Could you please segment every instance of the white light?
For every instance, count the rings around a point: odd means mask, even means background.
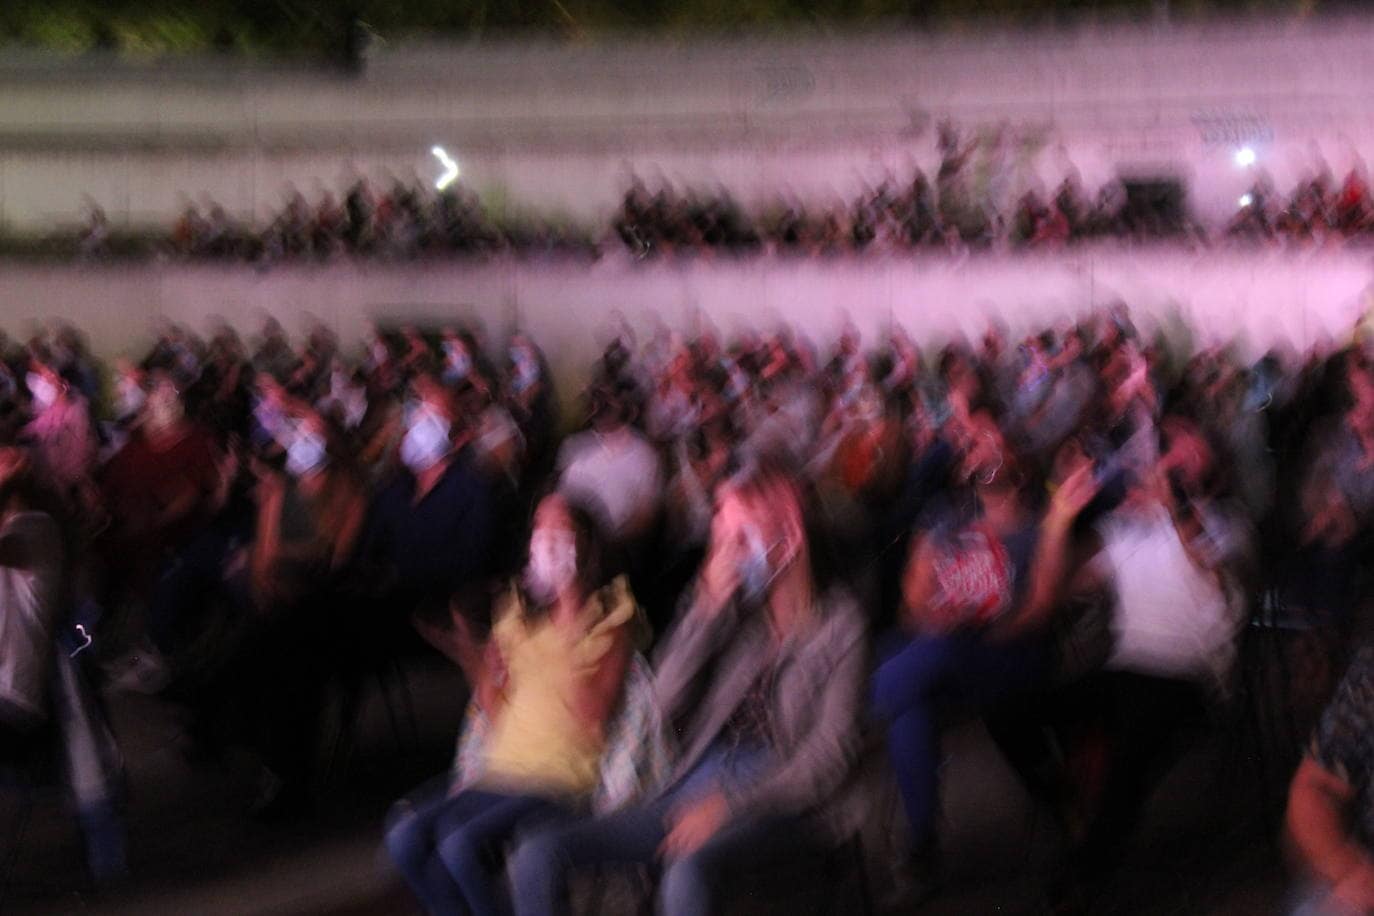
[[[458,165],[441,146],[435,145],[430,152],[436,157],[444,168],[444,172],[440,176],[435,183],[436,190],[443,191],[459,177],[460,170]]]
[[[1252,165],[1256,162],[1257,158],[1256,152],[1252,147],[1246,146],[1237,150],[1234,156],[1234,160],[1237,166],[1242,167],[1248,167]]]
[[[1243,208],[1249,207],[1253,202],[1253,196],[1248,193],[1241,196],[1238,202],[1240,207]]]

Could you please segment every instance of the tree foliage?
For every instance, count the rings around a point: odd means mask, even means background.
[[[935,26],[993,18],[1014,23],[1046,23],[1087,16],[1119,18],[1246,12],[1305,14],[1327,8],[1341,0],[636,0],[279,0],[7,0],[0,4],[0,43],[73,52],[107,49],[138,56],[216,50],[255,54],[331,53],[343,45],[356,20],[388,39],[418,34],[464,36],[531,32],[575,37],[628,29],[670,34],[775,26],[822,30],[892,24]]]

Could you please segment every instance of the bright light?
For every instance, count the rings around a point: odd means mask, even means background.
[[[1237,150],[1234,156],[1234,160],[1237,166],[1242,167],[1248,167],[1252,165],[1256,162],[1257,158],[1256,152],[1252,147],[1246,146]]]
[[[1253,196],[1248,193],[1241,196],[1238,202],[1240,207],[1243,208],[1249,207],[1253,202]]]
[[[443,191],[459,177],[460,170],[458,165],[441,146],[435,144],[430,151],[436,157],[444,168],[443,174],[436,180],[435,185],[436,190]]]

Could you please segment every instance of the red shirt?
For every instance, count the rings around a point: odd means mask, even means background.
[[[216,446],[211,436],[195,424],[186,424],[180,436],[154,439],[140,432],[109,460],[102,475],[102,487],[108,509],[116,525],[127,537],[155,548],[188,534],[201,518],[201,511],[193,511],[168,527],[162,524],[161,517],[167,509],[190,492],[198,498],[198,509],[203,509],[205,501],[215,490],[219,481]]]

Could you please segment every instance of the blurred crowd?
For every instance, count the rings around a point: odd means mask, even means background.
[[[143,359],[100,367],[74,329],[60,326],[3,351],[0,380],[0,757],[32,778],[51,778],[53,753],[64,755],[98,879],[123,869],[117,744],[100,717],[99,687],[159,694],[188,708],[187,752],[250,748],[262,765],[261,817],[293,817],[322,803],[317,746],[331,695],[349,698],[408,654],[437,650],[461,668],[472,695],[452,771],[398,803],[385,831],[388,851],[420,900],[434,913],[563,912],[570,881],[605,862],[659,864],[658,903],[665,913],[714,912],[734,879],[849,849],[881,902],[919,902],[939,892],[941,732],[962,718],[979,717],[1037,804],[1052,813],[1062,835],[1062,863],[1045,882],[1056,907],[1092,913],[1158,782],[1187,743],[1250,702],[1241,674],[1250,621],[1291,626],[1313,636],[1323,665],[1308,688],[1322,703],[1350,669],[1304,756],[1267,762],[1294,780],[1288,822],[1314,907],[1374,907],[1373,656],[1358,652],[1371,581],[1363,563],[1374,528],[1374,340],[1360,328],[1346,345],[1245,359],[1228,347],[1185,353],[1139,331],[1123,306],[1010,339],[1002,329],[933,349],[897,328],[866,346],[852,328],[823,348],[788,328],[736,337],[615,331],[584,384],[578,429],[563,438],[547,360],[526,333],[494,342],[476,327],[374,329],[356,352],[319,326],[294,342],[270,319],[250,342],[224,326],[205,339],[169,324]]]
[[[504,254],[556,254],[595,257],[618,246],[639,258],[697,255],[911,253],[915,251],[1046,250],[1110,239],[1131,243],[1168,242],[1205,247],[1226,243],[1278,243],[1312,247],[1365,238],[1374,230],[1374,207],[1363,166],[1357,165],[1338,183],[1323,162],[1283,199],[1265,170],[1251,166],[1255,181],[1225,225],[1207,228],[1190,213],[1182,183],[1112,180],[1091,192],[1070,164],[1053,188],[1027,175],[1003,128],[994,136],[963,136],[950,124],[938,131],[939,164],[933,180],[920,168],[870,184],[854,200],[823,206],[785,194],[751,212],[724,189],[679,191],[664,180],[652,186],[636,176],[606,228],[591,229],[534,217],[498,217],[468,186],[456,181],[438,192],[418,180],[385,179],[379,189],[360,176],[341,195],[320,186],[310,200],[293,186],[284,191],[282,206],[264,227],[240,220],[211,198],[186,202],[170,232],[150,238],[112,229],[102,206],[88,200],[75,251],[83,257],[165,257],[277,264],[284,261],[325,261],[347,257],[395,261]]]
[[[1092,192],[1069,164],[1051,188],[1024,173],[1004,129],[994,137],[962,136],[952,125],[939,129],[939,162],[933,180],[919,168],[866,187],[854,200],[822,205],[786,194],[752,212],[725,190],[677,189],[664,180],[653,185],[635,177],[606,227],[588,228],[546,219],[499,216],[469,187],[457,181],[438,191],[416,179],[387,178],[379,189],[360,177],[340,194],[320,186],[309,200],[299,189],[287,188],[280,210],[262,226],[244,223],[211,198],[186,203],[170,233],[149,239],[112,230],[103,208],[88,200],[77,252],[91,258],[156,254],[181,259],[228,260],[266,265],[295,260],[325,261],[343,256],[394,261],[463,256],[560,254],[592,257],[620,247],[638,258],[708,255],[786,254],[815,256],[881,252],[1055,250],[1106,239],[1130,243],[1167,242],[1197,247],[1260,242],[1293,245],[1329,245],[1367,237],[1374,229],[1374,208],[1363,166],[1358,164],[1338,183],[1323,163],[1283,198],[1265,171],[1252,165],[1255,181],[1224,226],[1205,226],[1190,213],[1182,183],[1113,179]]]
[[[340,198],[323,189],[312,204],[298,189],[288,189],[282,209],[269,220],[265,229],[253,229],[232,219],[220,205],[208,199],[202,209],[189,202],[171,233],[168,250],[177,257],[256,261],[270,263],[296,259],[328,260],[343,255],[397,260],[437,256],[483,255],[504,252],[576,252],[587,249],[587,242],[553,226],[494,221],[471,190],[457,183],[435,192],[424,184],[396,179],[378,193],[366,179],[357,179]]]
[[[1048,194],[1031,187],[1012,200],[1012,172],[1003,138],[963,137],[949,124],[939,131],[940,163],[933,182],[919,167],[906,179],[889,178],[866,190],[854,201],[823,208],[809,207],[799,200],[779,199],[756,217],[747,216],[725,191],[715,194],[681,194],[666,186],[652,192],[638,180],[627,193],[612,226],[620,240],[639,256],[715,250],[742,253],[759,250],[806,255],[829,255],[867,251],[963,250],[1053,248],[1099,239],[1204,241],[1206,235],[1181,208],[1171,208],[1156,200],[1133,200],[1120,180],[1104,185],[1091,199],[1073,170]]]
[[[266,266],[287,262],[326,262],[344,257],[390,261],[483,256],[510,253],[525,255],[549,254],[586,256],[596,253],[595,242],[571,225],[512,216],[496,219],[468,187],[455,183],[439,191],[417,180],[392,179],[379,190],[366,178],[358,178],[342,194],[320,187],[310,199],[294,185],[285,189],[280,209],[261,226],[230,214],[223,205],[206,194],[198,201],[186,200],[170,232],[114,229],[104,208],[89,198],[83,206],[82,224],[72,240],[60,236],[49,239],[39,253],[63,253],[74,242],[73,254],[89,259],[159,257],[168,259],[237,262]]]
[[[1226,229],[1229,237],[1267,241],[1282,240],[1313,243],[1367,236],[1374,228],[1374,201],[1371,197],[1367,178],[1359,168],[1350,171],[1338,186],[1326,169],[1298,183],[1286,200],[1280,197],[1268,175],[1262,175],[1239,202],[1241,208]]]

